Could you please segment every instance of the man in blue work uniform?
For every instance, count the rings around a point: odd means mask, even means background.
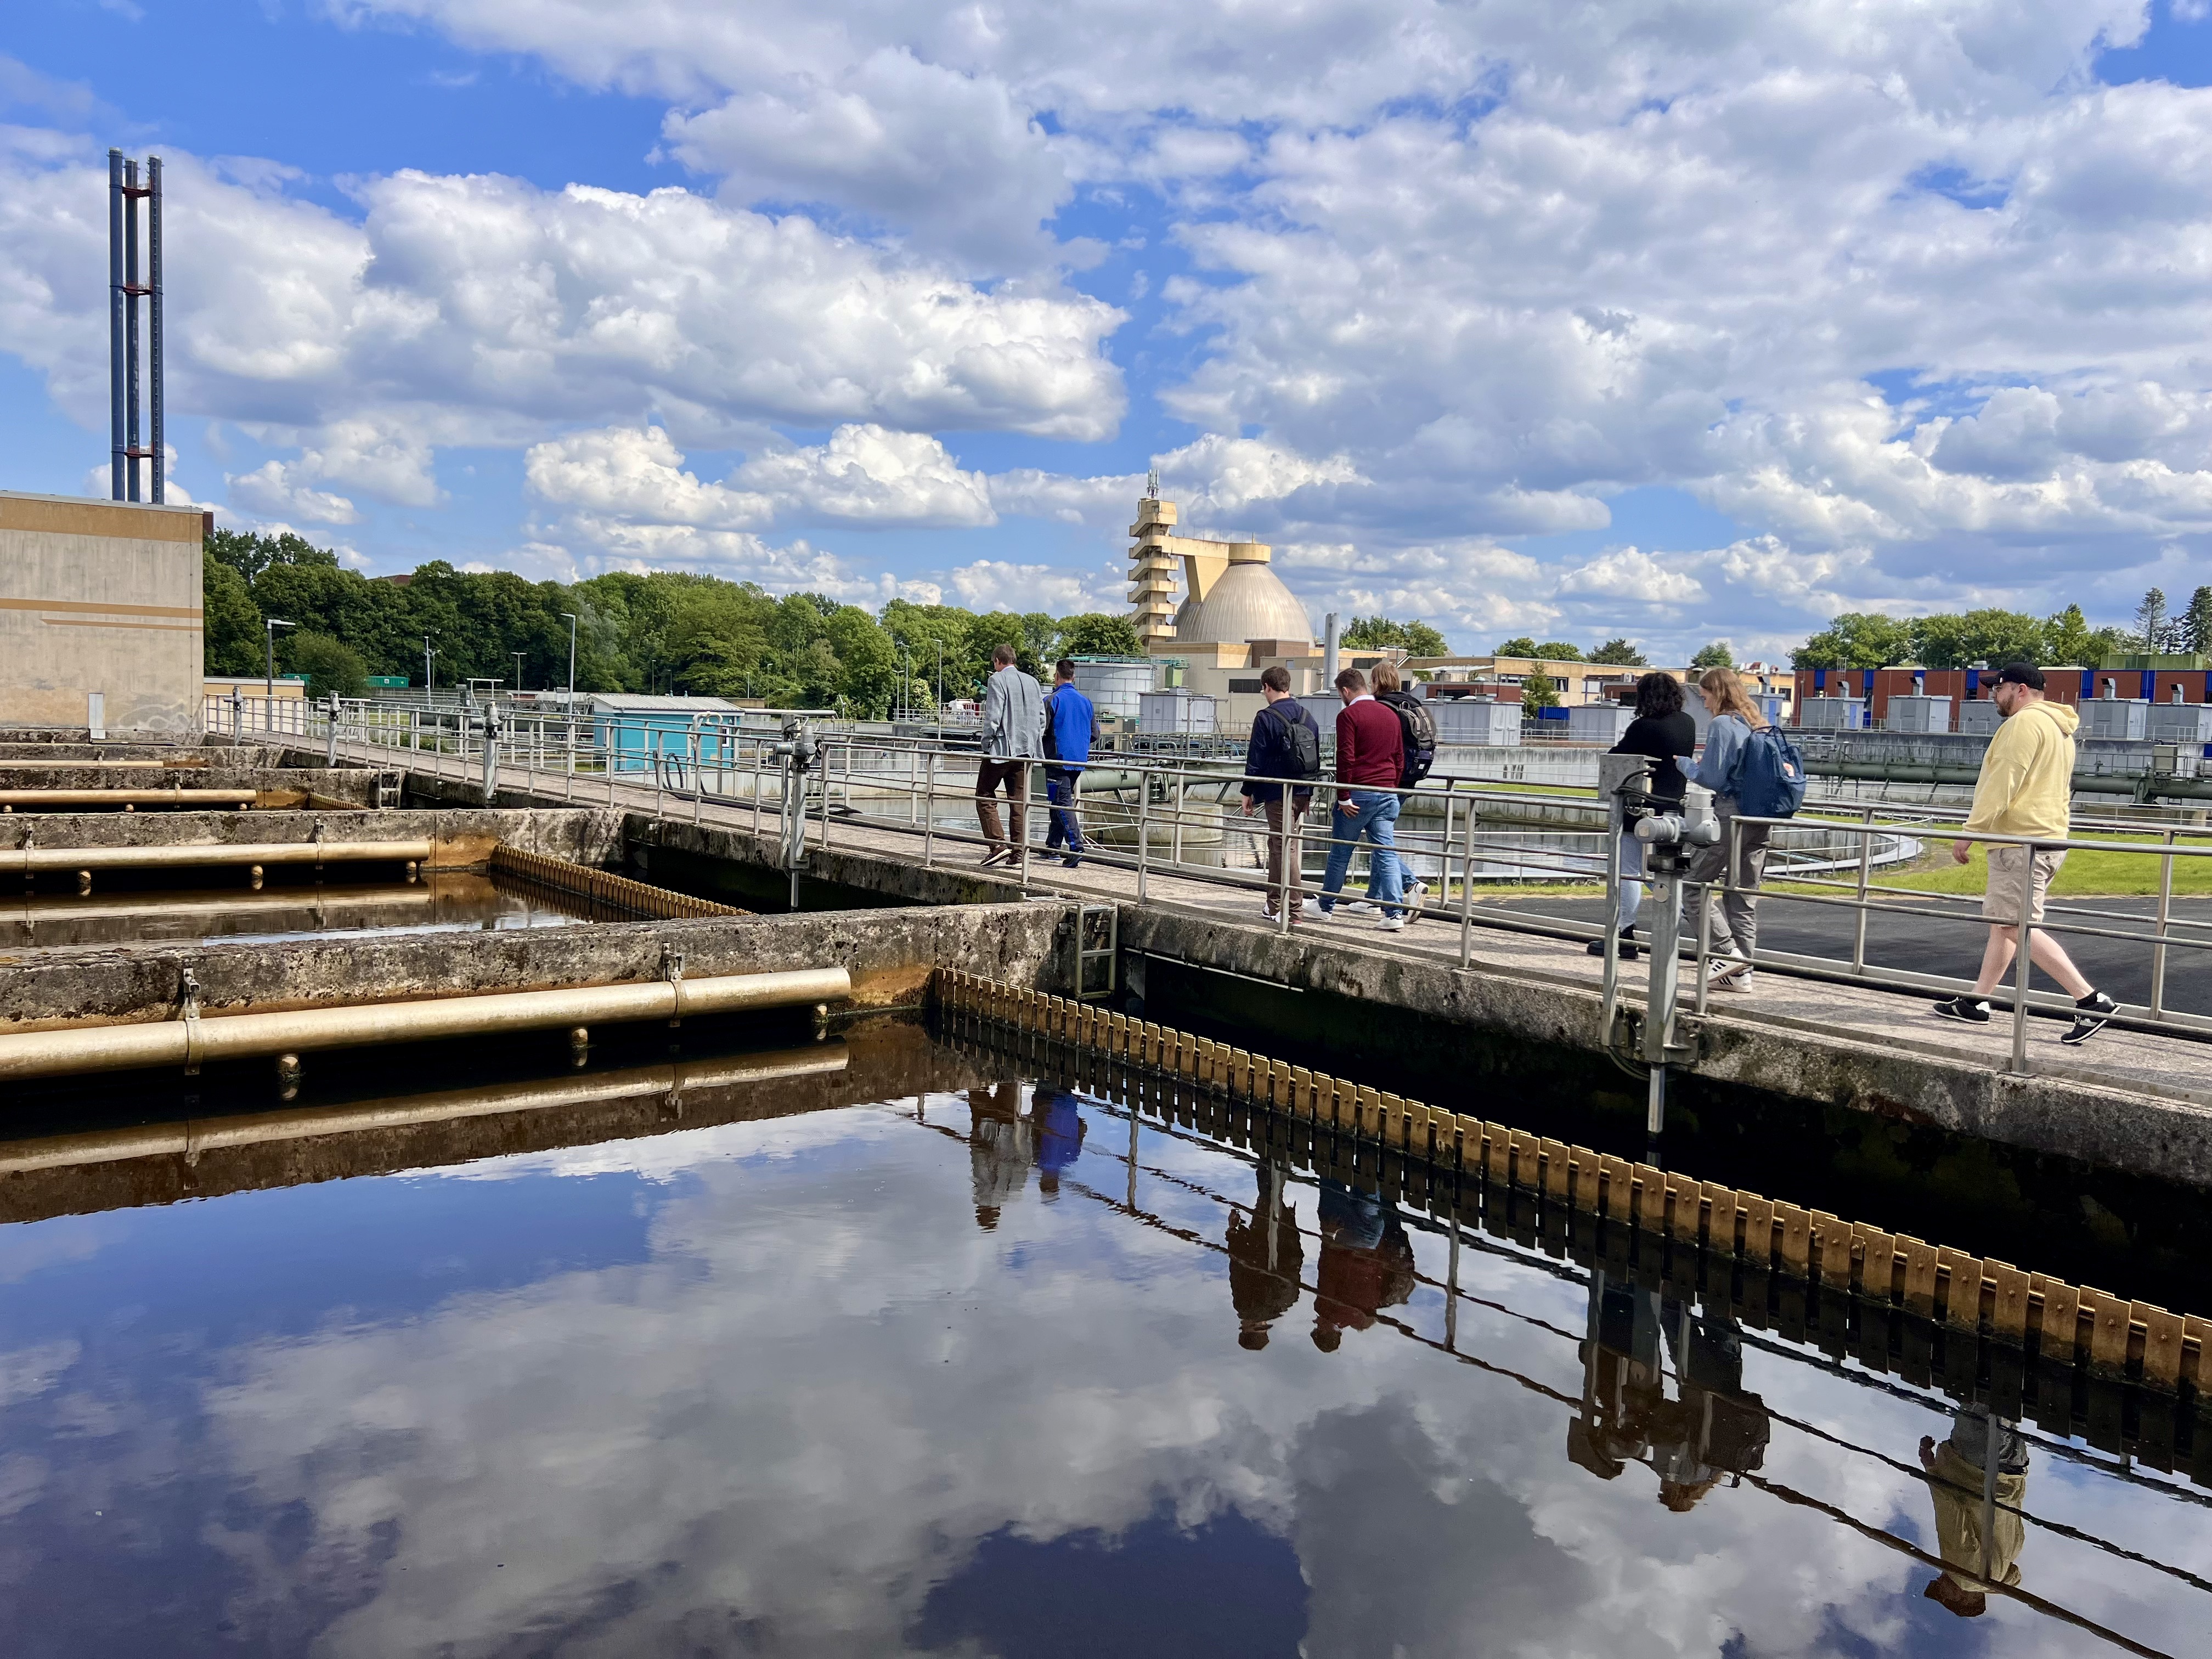
[[[1046,844],[1048,850],[1064,849],[1064,866],[1076,868],[1085,847],[1076,810],[1078,780],[1101,730],[1094,704],[1075,686],[1073,661],[1064,658],[1055,664],[1054,689],[1045,702],[1045,744],[1050,820]]]

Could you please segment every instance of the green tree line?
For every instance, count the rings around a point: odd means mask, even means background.
[[[268,618],[294,624],[276,635],[278,671],[307,674],[313,696],[360,694],[368,676],[403,676],[422,686],[427,635],[439,685],[495,677],[506,687],[520,689],[562,689],[568,684],[571,614],[575,617],[575,684],[580,690],[677,693],[760,699],[776,708],[840,708],[857,716],[881,718],[900,703],[930,707],[941,678],[947,699],[975,695],[1000,643],[1012,643],[1029,672],[1046,672],[1056,656],[1139,654],[1139,643],[1127,618],[1094,612],[1065,617],[888,602],[880,616],[817,593],[772,597],[755,585],[682,572],[612,573],[572,584],[532,582],[512,572],[463,572],[441,561],[421,565],[404,583],[365,577],[301,537],[217,531],[207,538],[204,554],[206,670],[217,675],[263,672]]]

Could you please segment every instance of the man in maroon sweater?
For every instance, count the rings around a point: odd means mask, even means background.
[[[1332,843],[1318,904],[1324,915],[1331,914],[1361,838],[1371,842],[1370,893],[1384,909],[1378,928],[1393,932],[1404,928],[1402,869],[1395,850],[1395,827],[1401,800],[1395,792],[1403,767],[1403,732],[1396,714],[1370,696],[1365,677],[1357,669],[1346,669],[1334,682],[1345,706],[1336,719],[1336,780],[1340,786],[1332,821]]]

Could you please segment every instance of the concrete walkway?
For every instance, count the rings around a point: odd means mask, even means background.
[[[1950,1127],[2212,1186],[2212,1042],[2109,1028],[2079,1049],[2060,1045],[2063,1018],[2031,1018],[2027,1076],[2010,1073],[2011,1024],[2002,1015],[1985,1030],[1937,1020],[1929,1013],[1933,996],[1762,970],[1753,992],[1709,996],[1707,1047],[1733,1054],[1698,1071],[1730,1080],[1940,1121]],[[1257,871],[1250,890],[1147,872],[1144,915],[1208,925],[1207,956],[1281,983],[1329,983],[1349,994],[1381,994],[1391,963],[1478,983],[1452,1002],[1460,1017],[1482,1020],[1510,999],[1522,1009],[1553,1005],[1569,1013],[1525,1033],[1538,1041],[1574,1041],[1577,1019],[1591,1048],[1601,967],[1582,944],[1517,930],[1478,902],[1468,969],[1462,972],[1458,921],[1429,918],[1395,933],[1377,930],[1374,918],[1345,915],[1302,923],[1284,940],[1261,915]],[[1014,873],[979,868],[982,848],[940,828],[927,860],[921,830],[832,815],[818,874],[885,890],[982,899],[1016,890],[1134,905],[1139,884],[1134,869],[1090,860],[1070,871],[1033,845],[1026,884]],[[763,840],[754,842],[751,808],[660,797],[665,823],[735,833],[758,862],[774,862],[774,814],[763,814]],[[503,802],[559,801],[562,781],[507,769],[500,781]],[[2095,1119],[2131,1101],[2165,1107],[2119,1130]],[[652,815],[654,792],[617,784],[615,805]],[[1632,1004],[1641,1004],[1647,963],[1623,964],[1621,989]],[[604,803],[605,783],[577,780],[577,802]],[[2035,1120],[2013,1133],[1992,1127],[2000,1113]],[[1041,836],[1046,815],[1033,809],[1030,832]],[[2191,972],[2190,956],[2177,952],[2174,971]],[[821,847],[819,823],[810,831],[810,850]]]

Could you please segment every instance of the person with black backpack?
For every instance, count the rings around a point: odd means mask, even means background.
[[[1429,775],[1435,760],[1437,736],[1432,712],[1425,702],[1405,690],[1397,667],[1386,660],[1376,663],[1370,672],[1374,697],[1397,717],[1401,728],[1402,749],[1398,784],[1403,788],[1413,788]],[[1418,920],[1429,897],[1428,884],[1412,875],[1411,867],[1402,861],[1408,920]]]
[[[1243,793],[1246,816],[1263,808],[1267,820],[1267,895],[1262,912],[1269,920],[1279,919],[1279,905],[1292,888],[1302,885],[1297,830],[1311,805],[1313,788],[1291,787],[1298,781],[1316,780],[1321,773],[1320,732],[1313,718],[1290,693],[1289,670],[1277,664],[1264,670],[1259,678],[1266,705],[1255,715],[1248,745]],[[1300,897],[1291,913],[1293,924],[1299,921],[1313,901]],[[1257,781],[1267,779],[1285,779],[1283,784]],[[1287,866],[1291,887],[1284,884]]]
[[[1715,845],[1699,849],[1690,864],[1684,920],[1694,938],[1710,884],[1725,882],[1712,921],[1711,948],[1728,959],[1707,978],[1713,989],[1742,992],[1752,988],[1758,896],[1772,826],[1765,823],[1735,824],[1738,817],[1771,818],[1792,817],[1804,797],[1806,776],[1802,756],[1753,703],[1734,671],[1716,666],[1705,672],[1697,685],[1712,719],[1692,781],[1712,792],[1720,834]]]

